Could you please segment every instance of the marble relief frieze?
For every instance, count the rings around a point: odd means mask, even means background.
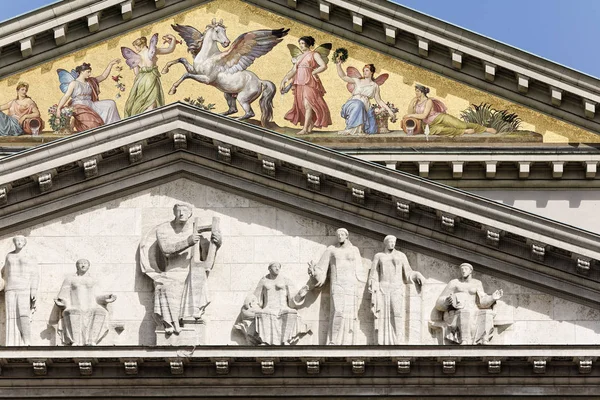
[[[1,237],[0,248],[6,255],[2,270],[5,295],[2,343],[7,346],[30,345],[264,345],[453,345],[594,343],[598,338],[600,313],[594,309],[474,270],[473,263],[454,264],[408,249],[395,236],[367,237],[348,228],[340,228],[266,204],[184,179],[180,179]]]

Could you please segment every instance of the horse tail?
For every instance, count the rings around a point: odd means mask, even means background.
[[[276,87],[274,83],[265,79],[262,83],[262,95],[259,102],[261,110],[261,126],[266,127],[267,123],[273,119],[273,100],[276,94]]]

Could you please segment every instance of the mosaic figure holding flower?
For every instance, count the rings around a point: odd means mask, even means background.
[[[63,69],[57,70],[60,83],[60,89],[64,94],[57,105],[55,115],[58,120],[62,117],[62,108],[69,105],[73,110],[73,128],[79,132],[121,120],[116,104],[113,100],[99,100],[99,84],[108,78],[114,65],[118,64],[121,60],[115,59],[110,62],[102,74],[96,77],[91,77],[92,69],[90,63],[84,63],[70,72]]]

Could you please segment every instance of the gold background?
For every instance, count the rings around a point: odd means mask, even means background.
[[[395,104],[399,109],[399,116],[404,115],[410,101],[414,96],[414,84],[419,83],[431,88],[429,96],[441,99],[448,108],[448,113],[458,117],[470,104],[489,103],[496,109],[507,109],[518,114],[523,121],[520,129],[534,131],[543,135],[544,142],[564,143],[569,142],[600,142],[600,136],[583,129],[412,65],[261,9],[238,0],[217,0],[191,10],[119,36],[0,80],[0,103],[6,103],[15,97],[16,84],[21,80],[30,83],[29,94],[38,104],[43,120],[48,121],[48,108],[59,101],[62,96],[56,71],[59,67],[70,71],[84,62],[92,63],[92,76],[100,75],[110,60],[117,58],[121,60],[122,71],[112,70],[111,76],[121,74],[127,89],[122,93],[110,77],[101,83],[100,99],[115,99],[121,116],[134,79],[134,74],[125,63],[120,50],[121,46],[133,48],[132,42],[140,36],[150,37],[154,33],[159,33],[159,47],[165,46],[160,38],[166,34],[172,34],[180,39],[170,25],[176,23],[193,26],[202,31],[212,18],[223,19],[229,40],[233,42],[242,33],[258,29],[290,28],[289,34],[269,53],[258,59],[248,68],[261,78],[273,81],[279,90],[279,84],[292,65],[287,43],[297,44],[299,36],[310,35],[316,39],[316,46],[331,41],[334,50],[340,47],[348,48],[349,58],[343,67],[353,66],[361,70],[364,64],[373,63],[377,68],[376,74],[387,73],[391,76],[381,88],[381,99]],[[169,88],[184,72],[183,65],[174,65],[161,79],[167,103],[203,96],[207,103],[216,103],[215,112],[224,112],[227,108],[223,94],[217,89],[189,79],[180,85],[176,95],[168,95]],[[325,99],[331,111],[333,125],[323,129],[334,131],[344,129],[344,121],[339,114],[342,106],[350,96],[345,84],[337,75],[335,65],[329,61],[328,69],[319,74],[327,92]],[[274,121],[281,126],[292,126],[282,118],[293,104],[293,96],[291,92],[283,96],[278,92],[274,99]],[[159,71],[169,61],[182,57],[192,61],[184,42],[172,54],[158,56]],[[257,100],[252,106],[260,119],[260,108]],[[389,127],[394,130],[399,130],[399,122]],[[237,116],[243,115],[240,106]],[[46,132],[50,129],[47,123]]]

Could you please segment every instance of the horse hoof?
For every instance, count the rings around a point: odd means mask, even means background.
[[[169,72],[169,68],[168,67],[164,67],[161,72],[163,74],[167,74]]]
[[[171,89],[168,93],[169,95],[173,95],[176,94],[176,89]]]
[[[221,114],[221,115],[226,116],[234,114],[238,112],[238,110],[236,109],[234,110],[229,110]]]
[[[253,113],[248,113],[250,114],[245,114],[245,115],[237,119],[241,120],[244,120],[249,119],[255,116],[255,114]]]

